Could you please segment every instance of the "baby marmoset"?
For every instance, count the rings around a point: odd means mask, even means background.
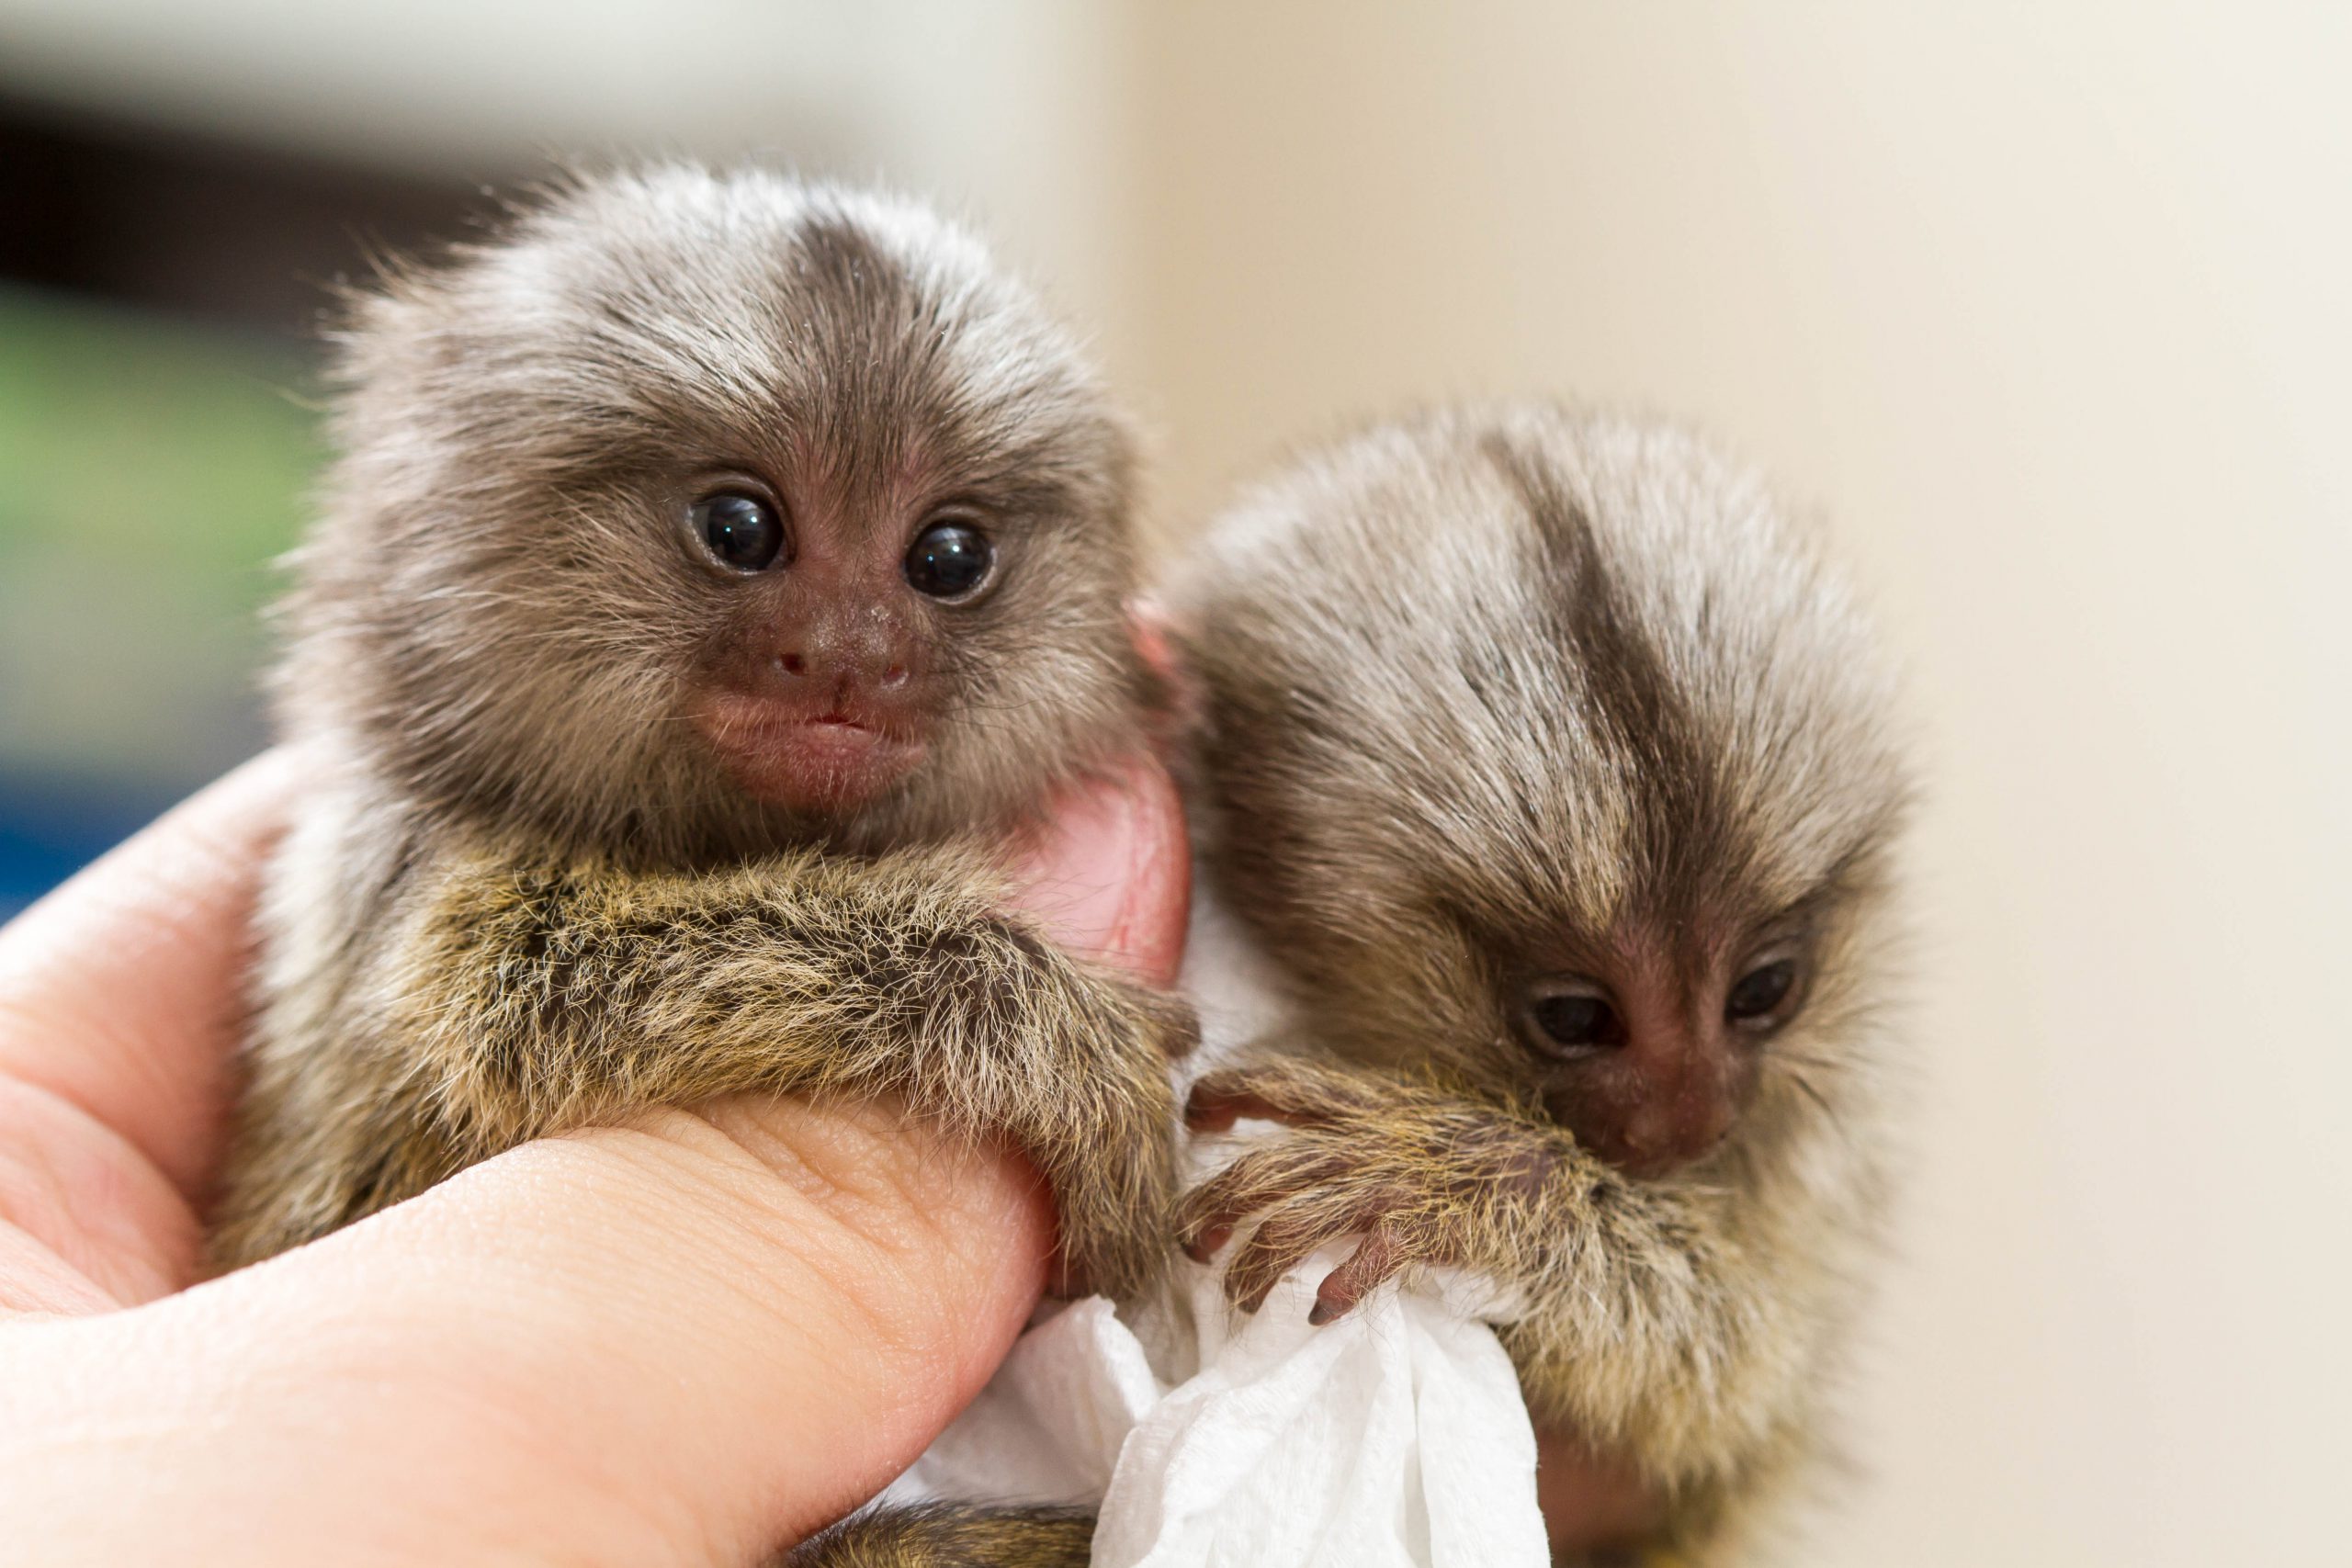
[[[1190,1109],[1199,1128],[1264,1115],[1292,1126],[1187,1196],[1182,1231],[1195,1254],[1226,1256],[1227,1294],[1250,1307],[1315,1249],[1351,1235],[1363,1242],[1320,1285],[1315,1315],[1329,1320],[1400,1269],[1455,1264],[1516,1286],[1522,1303],[1502,1331],[1535,1416],[1630,1464],[1662,1499],[1652,1543],[1713,1560],[1736,1554],[1821,1445],[1826,1404],[1883,1209],[1882,1007],[1890,982],[1892,849],[1907,789],[1889,723],[1890,674],[1847,592],[1752,479],[1678,431],[1530,406],[1448,412],[1363,434],[1295,466],[1230,511],[1170,596],[1206,709],[1194,780],[1207,886],[1278,964],[1292,1020],[1255,1062],[1203,1079]]]
[[[1055,787],[1141,744],[1153,682],[1131,639],[1130,438],[1071,344],[967,236],[915,205],[747,172],[721,177],[682,166],[577,181],[441,265],[401,270],[357,305],[341,346],[336,463],[323,514],[300,548],[277,687],[284,727],[319,770],[269,883],[253,1084],[216,1221],[215,1259],[241,1264],[334,1229],[522,1140],[629,1111],[750,1089],[895,1093],[955,1127],[1016,1142],[1054,1185],[1069,1262],[1106,1289],[1138,1289],[1163,1257],[1174,1115],[1165,1063],[1190,1037],[1185,1010],[1067,956],[992,908],[986,851]]]

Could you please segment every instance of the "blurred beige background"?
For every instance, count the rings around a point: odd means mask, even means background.
[[[246,0],[166,11],[118,0],[0,0],[0,49],[21,91],[392,164],[495,175],[549,148],[768,149],[967,201],[1082,319],[1158,434],[1158,520],[1180,538],[1236,474],[1342,417],[1453,392],[1540,391],[1690,415],[1769,467],[1849,544],[1913,671],[1931,794],[1920,840],[1919,1155],[1903,1248],[1860,1398],[1868,1481],[1814,1560],[1831,1564],[2171,1564],[2341,1559],[2335,1490],[2351,1457],[2352,1359],[2342,1330],[2352,1252],[2352,1003],[2339,953],[2352,935],[2352,621],[2338,603],[2352,571],[2352,9],[2293,6],[1052,4],[831,7],[718,0],[510,6],[435,0],[376,17]]]

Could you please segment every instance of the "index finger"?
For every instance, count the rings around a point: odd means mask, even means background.
[[[252,924],[265,856],[281,828],[300,769],[282,750],[245,764],[175,808],[0,929],[0,1076],[57,1097],[123,1139],[191,1200],[210,1176],[221,1139],[231,1058],[245,1022],[243,983],[252,951]]]

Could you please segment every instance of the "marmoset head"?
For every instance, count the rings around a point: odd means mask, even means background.
[[[1351,1054],[1428,1063],[1549,1112],[1597,1153],[1637,1176],[1682,1168],[1728,1145],[1766,1097],[1798,1113],[1838,1092],[1834,1059],[1868,1000],[1881,886],[1905,787],[1886,722],[1890,677],[1846,592],[1781,524],[1760,486],[1677,431],[1522,407],[1444,413],[1365,434],[1308,459],[1243,499],[1171,598],[1181,640],[1212,716],[1197,754],[1208,863],[1216,887],[1288,968],[1316,1033]]]
[[[437,265],[399,269],[356,306],[340,346],[339,460],[323,519],[300,550],[283,701],[296,729],[337,728],[418,798],[566,843],[661,856],[740,853],[808,836],[857,845],[950,833],[1017,812],[1055,779],[1131,740],[1148,682],[1124,617],[1132,578],[1129,437],[1070,342],[969,237],[916,204],[750,172],[722,176],[679,165],[575,182]]]

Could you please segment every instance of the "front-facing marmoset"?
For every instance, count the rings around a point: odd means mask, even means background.
[[[522,1140],[657,1103],[754,1089],[896,1093],[954,1127],[1017,1143],[1055,1188],[1068,1261],[1106,1290],[1139,1289],[1163,1258],[1174,1117],[1165,1063],[1189,1038],[1184,1010],[1061,953],[992,907],[986,851],[1061,784],[1140,744],[1154,687],[1131,639],[1130,440],[1076,350],[967,236],[915,205],[748,172],[722,177],[682,166],[577,181],[439,265],[401,270],[356,305],[341,346],[336,463],[322,516],[300,549],[277,692],[285,728],[318,772],[270,877],[252,1085],[215,1222],[214,1258],[234,1266],[333,1230]]]
[[[1339,1316],[1384,1279],[1430,1265],[1460,1266],[1517,1287],[1522,1305],[1501,1329],[1536,1418],[1636,1471],[1660,1501],[1636,1542],[1706,1562],[1740,1556],[1822,1445],[1826,1404],[1883,1209],[1882,1009],[1891,979],[1893,847],[1907,791],[1889,718],[1891,675],[1848,593],[1751,478],[1675,430],[1529,406],[1448,412],[1357,435],[1264,484],[1227,516],[1172,596],[1186,659],[1206,699],[1195,783],[1208,886],[1279,965],[1292,1020],[1259,1062],[1204,1077],[1189,1109],[1197,1128],[1262,1115],[1291,1125],[1187,1196],[1182,1233],[1197,1255],[1224,1254],[1229,1297],[1249,1307],[1319,1247],[1363,1239],[1317,1291],[1317,1320]]]

